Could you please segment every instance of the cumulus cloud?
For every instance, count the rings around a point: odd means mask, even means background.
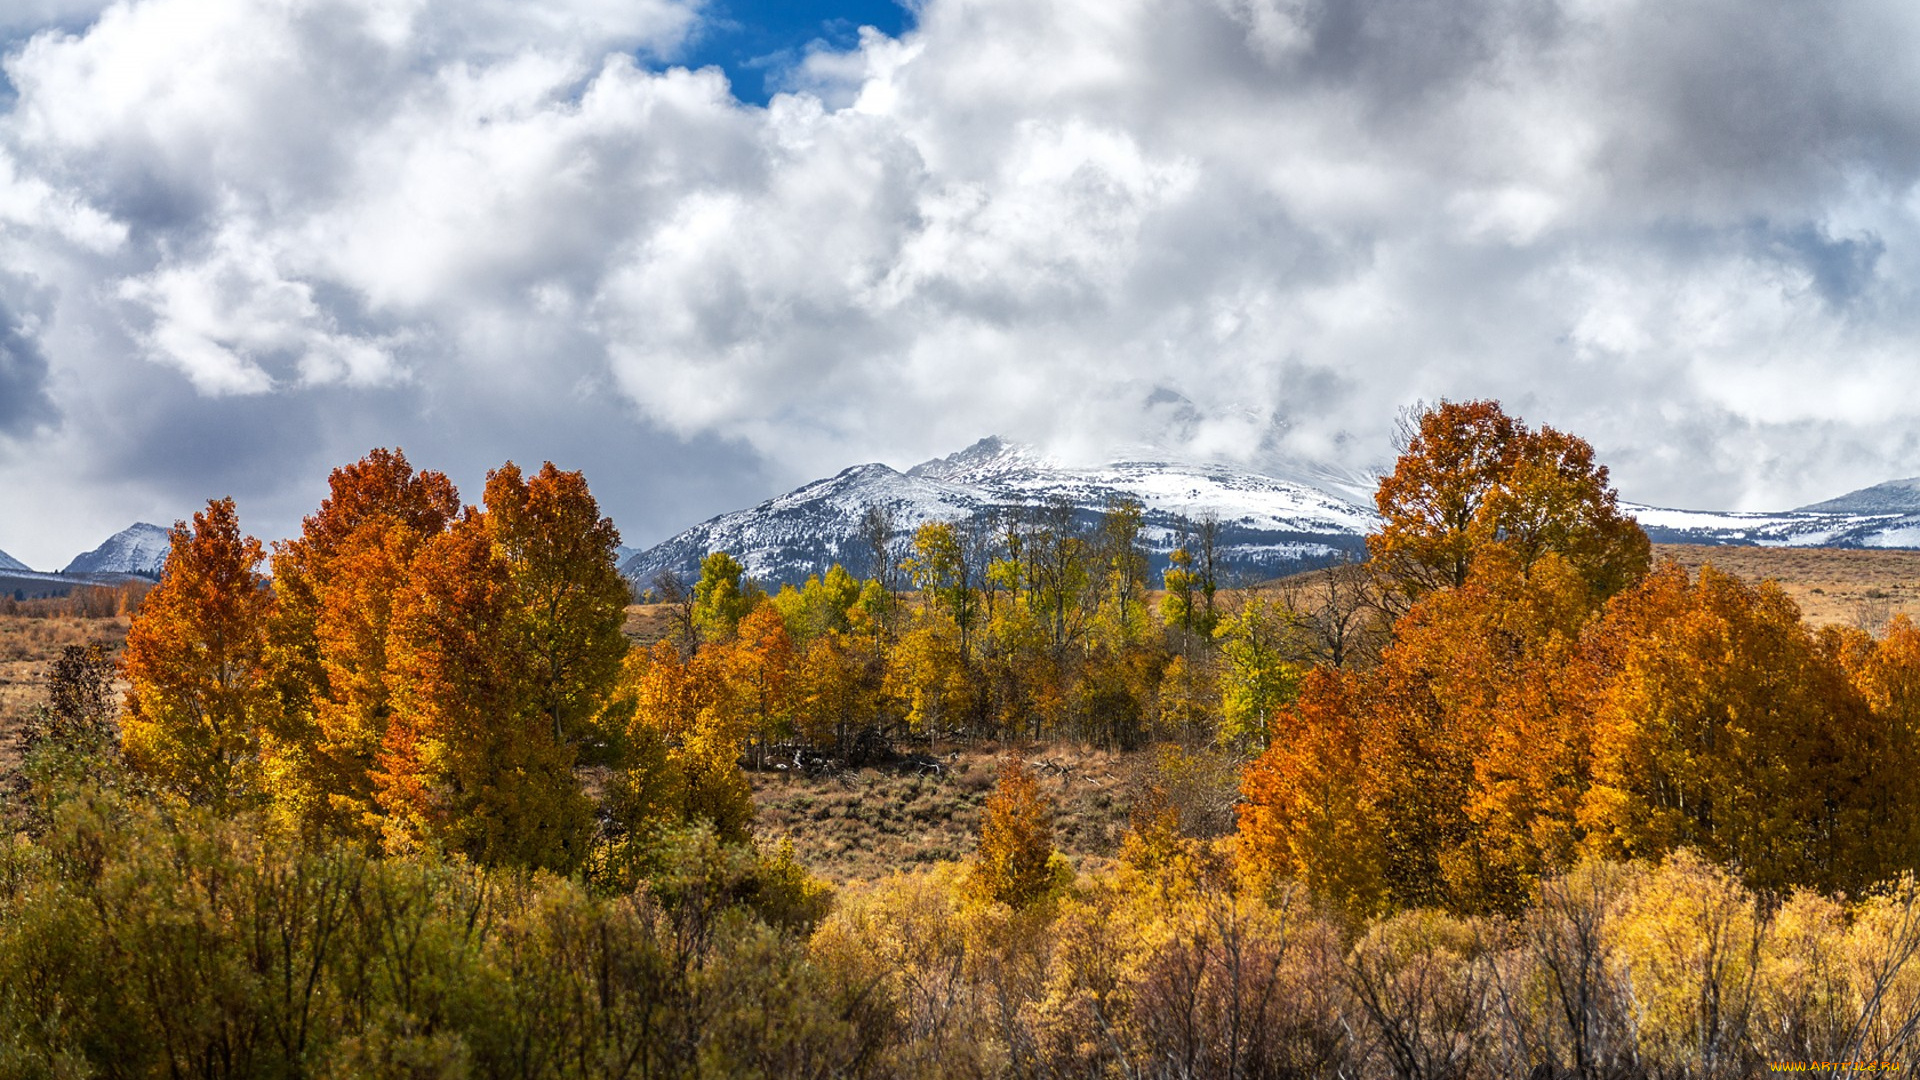
[[[557,456],[586,469],[633,540],[647,540],[815,473],[874,458],[905,464],[995,431],[1093,457],[1149,441],[1188,454],[1363,469],[1382,460],[1396,409],[1415,399],[1488,395],[1594,441],[1629,497],[1696,506],[1785,506],[1914,471],[1920,151],[1920,12],[1891,0],[1834,3],[1472,0],[926,0],[911,33],[801,51],[767,108],[741,104],[720,72],[671,66],[707,16],[688,0],[274,0],[40,0],[1,19],[9,97],[0,105],[0,374],[0,483],[64,499],[77,532],[189,511],[197,497],[231,491],[263,508],[262,532],[288,531],[327,467],[380,442],[427,448],[471,482],[503,457]],[[6,534],[7,549],[72,547],[86,536]]]

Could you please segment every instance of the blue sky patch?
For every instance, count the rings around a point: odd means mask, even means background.
[[[728,74],[735,96],[745,102],[764,105],[780,88],[783,75],[804,56],[809,45],[817,40],[839,50],[856,46],[860,26],[870,26],[896,37],[913,26],[913,13],[896,0],[804,0],[785,4],[776,0],[718,0],[703,10],[701,27],[677,63],[696,68],[717,64]]]

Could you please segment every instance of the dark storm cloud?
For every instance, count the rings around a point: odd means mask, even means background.
[[[46,386],[49,364],[38,342],[24,331],[18,319],[5,306],[0,306],[0,435],[21,436],[52,419],[56,412]]]

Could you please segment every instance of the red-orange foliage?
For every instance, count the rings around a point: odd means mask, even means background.
[[[1549,556],[1525,571],[1504,551],[1480,560],[1463,587],[1431,593],[1408,611],[1376,670],[1358,673],[1319,668],[1308,677],[1296,702],[1275,719],[1270,749],[1246,772],[1241,823],[1243,848],[1258,865],[1297,876],[1357,909],[1440,904],[1473,909],[1509,907],[1520,902],[1531,879],[1567,853],[1567,841],[1541,826],[1566,782],[1579,783],[1579,754],[1571,754],[1554,681],[1588,612],[1585,586],[1564,560]]]
[[[262,730],[271,724],[277,703],[265,678],[266,629],[275,602],[257,568],[265,556],[258,540],[241,536],[233,501],[223,498],[172,530],[170,554],[160,584],[148,594],[130,629],[121,669],[128,682],[124,736],[127,761],[162,789],[194,802],[227,809],[250,802],[259,796],[259,755]]]
[[[1439,904],[1462,910],[1516,910],[1537,880],[1571,865],[1581,854],[1656,859],[1686,847],[1733,866],[1754,887],[1852,890],[1915,864],[1915,802],[1904,779],[1917,765],[1911,719],[1920,705],[1920,636],[1904,625],[1879,644],[1857,633],[1811,634],[1777,586],[1749,586],[1706,567],[1696,582],[1671,563],[1590,617],[1583,576],[1554,555],[1523,571],[1504,553],[1478,561],[1464,586],[1428,594],[1397,624],[1397,638],[1371,673],[1315,671],[1295,704],[1276,721],[1272,746],[1244,775],[1241,847],[1256,866],[1295,877],[1359,911]]]
[[[1464,585],[1477,555],[1495,543],[1509,547],[1524,567],[1549,550],[1563,556],[1582,574],[1598,597],[1608,596],[1643,576],[1650,563],[1650,545],[1637,524],[1620,513],[1604,467],[1595,464],[1591,447],[1582,440],[1547,427],[1536,431],[1504,413],[1497,402],[1444,403],[1425,412],[1392,474],[1382,479],[1375,497],[1383,526],[1367,540],[1373,563],[1403,593],[1412,598],[1432,589]]]
[[[283,811],[307,827],[371,835],[379,830],[372,776],[391,712],[387,666],[388,631],[394,598],[405,588],[414,554],[428,539],[443,532],[459,511],[458,493],[443,474],[414,471],[401,451],[380,449],[330,475],[329,496],[305,522],[301,537],[277,546],[272,565],[279,611],[274,630],[274,676],[287,706],[284,728],[273,739],[272,784]]]

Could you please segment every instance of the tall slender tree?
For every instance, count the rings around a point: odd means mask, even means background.
[[[332,471],[327,497],[296,539],[278,545],[272,560],[278,605],[272,635],[272,677],[285,705],[282,723],[269,739],[268,780],[281,814],[308,829],[373,837],[381,828],[372,775],[392,713],[386,651],[393,603],[410,578],[412,558],[426,541],[443,532],[459,513],[458,492],[443,474],[414,470],[401,450],[375,449],[359,462]]]
[[[241,535],[233,500],[222,498],[172,529],[171,548],[159,585],[147,595],[130,631],[121,670],[128,682],[123,742],[128,763],[162,790],[191,802],[226,810],[256,802],[261,795],[260,756],[262,733],[273,726],[279,704],[266,679],[267,630],[275,599],[257,569],[265,557],[259,541]]]

